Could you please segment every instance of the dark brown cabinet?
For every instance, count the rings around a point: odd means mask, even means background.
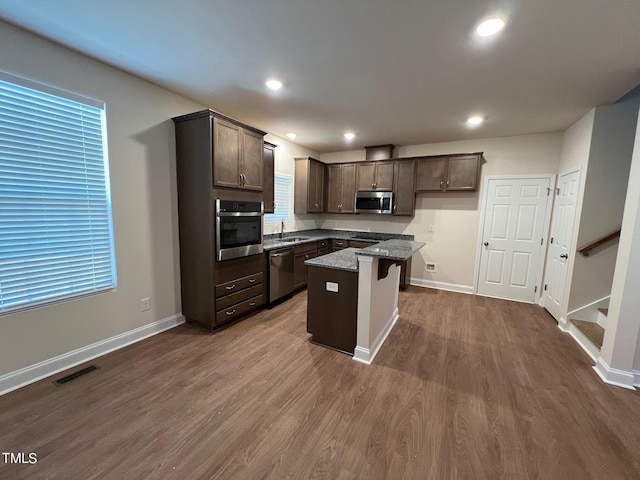
[[[357,191],[391,191],[393,187],[393,161],[377,161],[373,162],[357,162],[357,178],[356,187]]]
[[[238,189],[262,191],[263,167],[264,132],[256,131],[248,127],[225,118],[221,118],[212,114],[213,162],[213,185],[219,187],[226,187]]]
[[[482,153],[474,153],[472,154],[462,154],[446,156],[426,157],[417,160],[416,171],[416,183],[415,190],[418,192],[427,192],[432,191],[436,192],[455,191],[476,191],[482,157]]]
[[[330,248],[331,252],[332,252],[348,248],[349,244],[349,240],[336,239],[332,239]]]
[[[275,151],[276,145],[272,144],[268,142],[264,142],[263,159],[263,193],[264,213],[274,213],[275,205],[274,179],[275,171]]]
[[[313,242],[313,243],[298,245],[294,247],[294,290],[306,287],[307,283],[307,274],[308,268],[304,263],[305,261],[318,256],[317,249],[317,242]]]
[[[363,248],[374,245],[379,242],[355,240],[349,240],[348,244],[350,248],[359,248],[357,249]]]
[[[415,160],[398,160],[394,161],[393,202],[393,215],[402,216],[413,216],[415,208]]]
[[[332,213],[355,213],[355,193],[356,171],[356,164],[336,164],[327,166],[327,173],[328,177],[327,184],[327,212]]]
[[[317,160],[310,157],[295,157],[295,164],[294,210],[294,214],[320,213],[324,212],[324,195],[325,165]]]

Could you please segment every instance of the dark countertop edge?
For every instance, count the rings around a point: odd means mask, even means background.
[[[267,251],[314,242],[336,238],[337,239],[365,241],[378,243],[394,239],[399,240],[413,241],[413,235],[403,234],[393,234],[374,232],[363,232],[339,230],[334,231],[326,229],[314,229],[312,230],[305,230],[293,232],[287,232],[284,238],[300,237],[310,237],[306,239],[294,242],[281,242],[279,238],[264,238],[263,243],[263,250]],[[383,239],[377,240],[377,239],[358,237],[362,233],[371,233],[393,237],[391,238]],[[265,237],[273,235],[279,234],[270,234]],[[405,237],[412,237],[411,239]]]

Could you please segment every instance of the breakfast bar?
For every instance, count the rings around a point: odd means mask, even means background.
[[[400,278],[400,263],[408,259],[426,243],[407,240],[392,239],[361,249],[349,248],[305,261],[308,268],[308,286],[307,331],[312,334],[312,342],[353,355],[353,359],[370,365],[398,318],[398,290]]]

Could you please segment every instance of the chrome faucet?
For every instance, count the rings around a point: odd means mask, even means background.
[[[281,225],[280,238],[282,239],[284,236],[284,231],[285,227],[284,220],[281,220]]]

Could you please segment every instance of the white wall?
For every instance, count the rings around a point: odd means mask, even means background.
[[[417,195],[415,217],[399,217],[364,215],[357,216],[332,214],[323,216],[322,228],[334,228],[412,234],[416,239],[428,243],[413,258],[411,275],[412,279],[469,288],[473,286],[475,264],[478,246],[478,231],[480,224],[480,201],[482,197],[483,179],[480,180],[480,189],[476,192],[444,193],[421,193]],[[519,136],[397,147],[394,153],[394,157],[405,157],[483,151],[486,162],[482,165],[481,174],[483,178],[487,175],[535,174],[553,174],[557,172],[560,159],[562,140],[562,133]],[[320,160],[327,163],[365,160],[365,150],[321,154]],[[437,273],[426,273],[424,269],[425,262],[436,262]],[[434,225],[435,233],[428,233],[428,224]]]
[[[577,242],[578,247],[592,242],[620,228],[624,208],[638,112],[637,104],[625,103],[597,107],[595,111],[588,161],[588,167],[585,177],[583,197]],[[576,253],[574,263],[568,309],[572,311],[610,295],[616,261],[618,242],[612,241],[586,257]]]
[[[201,109],[199,105],[120,71],[56,45],[0,21],[0,68],[9,73],[106,102],[109,155],[118,279],[117,291],[0,317],[0,375],[13,371],[144,325],[179,314],[181,310],[179,271],[174,129],[171,117]],[[151,311],[140,312],[140,300],[143,296],[151,298]]]
[[[289,176],[293,179],[295,171],[294,158],[308,156],[315,158],[319,158],[319,154],[299,145],[295,144],[284,138],[271,134],[267,134],[264,140],[278,146],[275,150],[275,172]],[[313,215],[294,215],[293,220],[289,222],[285,222],[285,231],[289,232],[299,230],[316,229],[319,223],[318,219]],[[281,226],[280,222],[264,222],[264,234],[279,233]]]

